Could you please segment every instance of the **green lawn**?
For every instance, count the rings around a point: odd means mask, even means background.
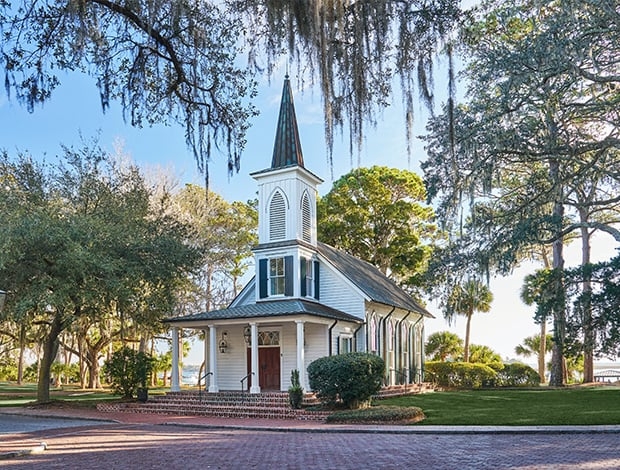
[[[426,416],[425,420],[416,425],[521,425],[525,426],[544,425],[593,425],[620,424],[620,387],[579,387],[577,388],[555,389],[542,388],[538,390],[504,390],[500,389],[488,390],[439,392],[380,400],[378,404],[387,405],[416,406],[422,409]]]
[[[72,406],[95,407],[98,402],[109,400],[117,400],[120,398],[112,394],[110,390],[83,390],[77,386],[65,385],[58,388],[50,387],[50,396],[52,400],[62,400]],[[37,386],[33,383],[24,384],[19,386],[13,383],[4,382],[0,382],[0,407],[23,406],[36,401],[36,392]],[[149,394],[163,394],[167,389],[159,388],[149,390]]]
[[[601,387],[574,387],[562,389],[552,389],[545,387],[536,390],[494,389],[463,391],[437,392],[380,400],[375,404],[414,407],[421,408],[427,418],[416,425],[522,425],[526,426],[545,425],[593,425],[620,424],[620,387],[599,386]],[[82,390],[75,386],[65,386],[51,389],[51,397],[55,400],[62,400],[71,406],[95,406],[99,401],[119,399],[108,391],[96,391]],[[36,400],[36,384],[27,384],[20,386],[0,381],[0,407],[27,405]],[[150,394],[165,393],[168,389],[149,389]]]

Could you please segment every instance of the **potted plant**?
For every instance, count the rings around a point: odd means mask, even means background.
[[[304,391],[300,383],[299,376],[299,372],[296,368],[291,371],[291,385],[288,389],[289,399],[290,404],[293,409],[300,409],[302,403]]]
[[[153,361],[150,355],[143,353],[139,353],[136,355],[135,368],[136,378],[139,384],[139,385],[136,391],[137,401],[144,402],[148,401],[148,384],[153,368]]]

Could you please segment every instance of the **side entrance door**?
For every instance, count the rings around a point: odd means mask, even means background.
[[[280,349],[279,345],[274,347],[259,347],[258,352],[259,359],[258,364],[259,384],[262,391],[271,390],[275,390],[279,391],[281,387],[280,374],[281,376],[280,363]],[[251,372],[251,348],[247,348],[247,370],[248,376]],[[248,385],[248,390],[252,383],[252,376],[249,376]]]

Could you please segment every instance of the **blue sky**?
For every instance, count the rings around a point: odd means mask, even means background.
[[[142,166],[158,165],[175,173],[181,183],[189,182],[202,183],[202,178],[196,171],[193,159],[185,144],[182,127],[175,125],[139,129],[133,128],[123,122],[120,106],[114,102],[106,114],[102,113],[94,80],[80,75],[67,75],[51,100],[31,114],[4,94],[0,94],[0,146],[14,156],[18,150],[52,161],[61,152],[60,144],[80,146],[80,133],[87,140],[100,132],[100,144],[111,152],[116,142],[122,142],[125,153]],[[215,156],[210,169],[212,189],[228,200],[245,200],[255,197],[256,185],[249,173],[266,168],[270,163],[283,81],[283,77],[276,76],[269,85],[266,81],[261,84],[256,104],[261,113],[254,121],[247,137],[248,144],[242,157],[240,173],[228,178],[224,156]],[[475,315],[472,321],[471,343],[489,345],[504,357],[515,358],[514,349],[525,337],[536,334],[539,328],[532,320],[533,309],[522,304],[518,297],[523,277],[538,268],[533,263],[524,263],[512,276],[492,280],[491,287],[495,298],[491,313]],[[419,164],[425,157],[422,142],[416,142],[410,163],[407,157],[401,106],[396,104],[385,112],[376,129],[369,130],[360,159],[360,166],[385,165],[419,172]],[[297,81],[291,77],[301,141],[306,167],[325,181],[320,188],[320,194],[326,193],[332,185],[323,133],[322,107],[319,94],[310,90],[303,92],[297,88]],[[334,179],[357,167],[358,157],[349,155],[346,134],[341,141],[338,137],[334,151]],[[464,338],[465,318],[460,318],[449,327],[431,303],[428,308],[438,317],[426,323],[426,334],[449,329]],[[595,259],[607,259],[615,246],[610,238],[600,237],[593,245]],[[426,116],[423,109],[417,108],[415,136],[423,132]],[[575,242],[567,251],[568,265],[578,263],[579,245]],[[202,347],[196,344],[187,363],[200,363]]]

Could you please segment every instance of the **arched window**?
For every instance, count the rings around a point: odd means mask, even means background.
[[[269,239],[272,241],[281,240],[286,237],[286,202],[284,197],[280,191],[275,191],[269,205]]]
[[[377,328],[377,322],[375,317],[373,316],[370,321],[370,352],[376,354],[378,353]]]
[[[301,202],[301,212],[302,234],[302,240],[308,242],[312,242],[312,219],[310,199],[307,192],[304,192]]]

